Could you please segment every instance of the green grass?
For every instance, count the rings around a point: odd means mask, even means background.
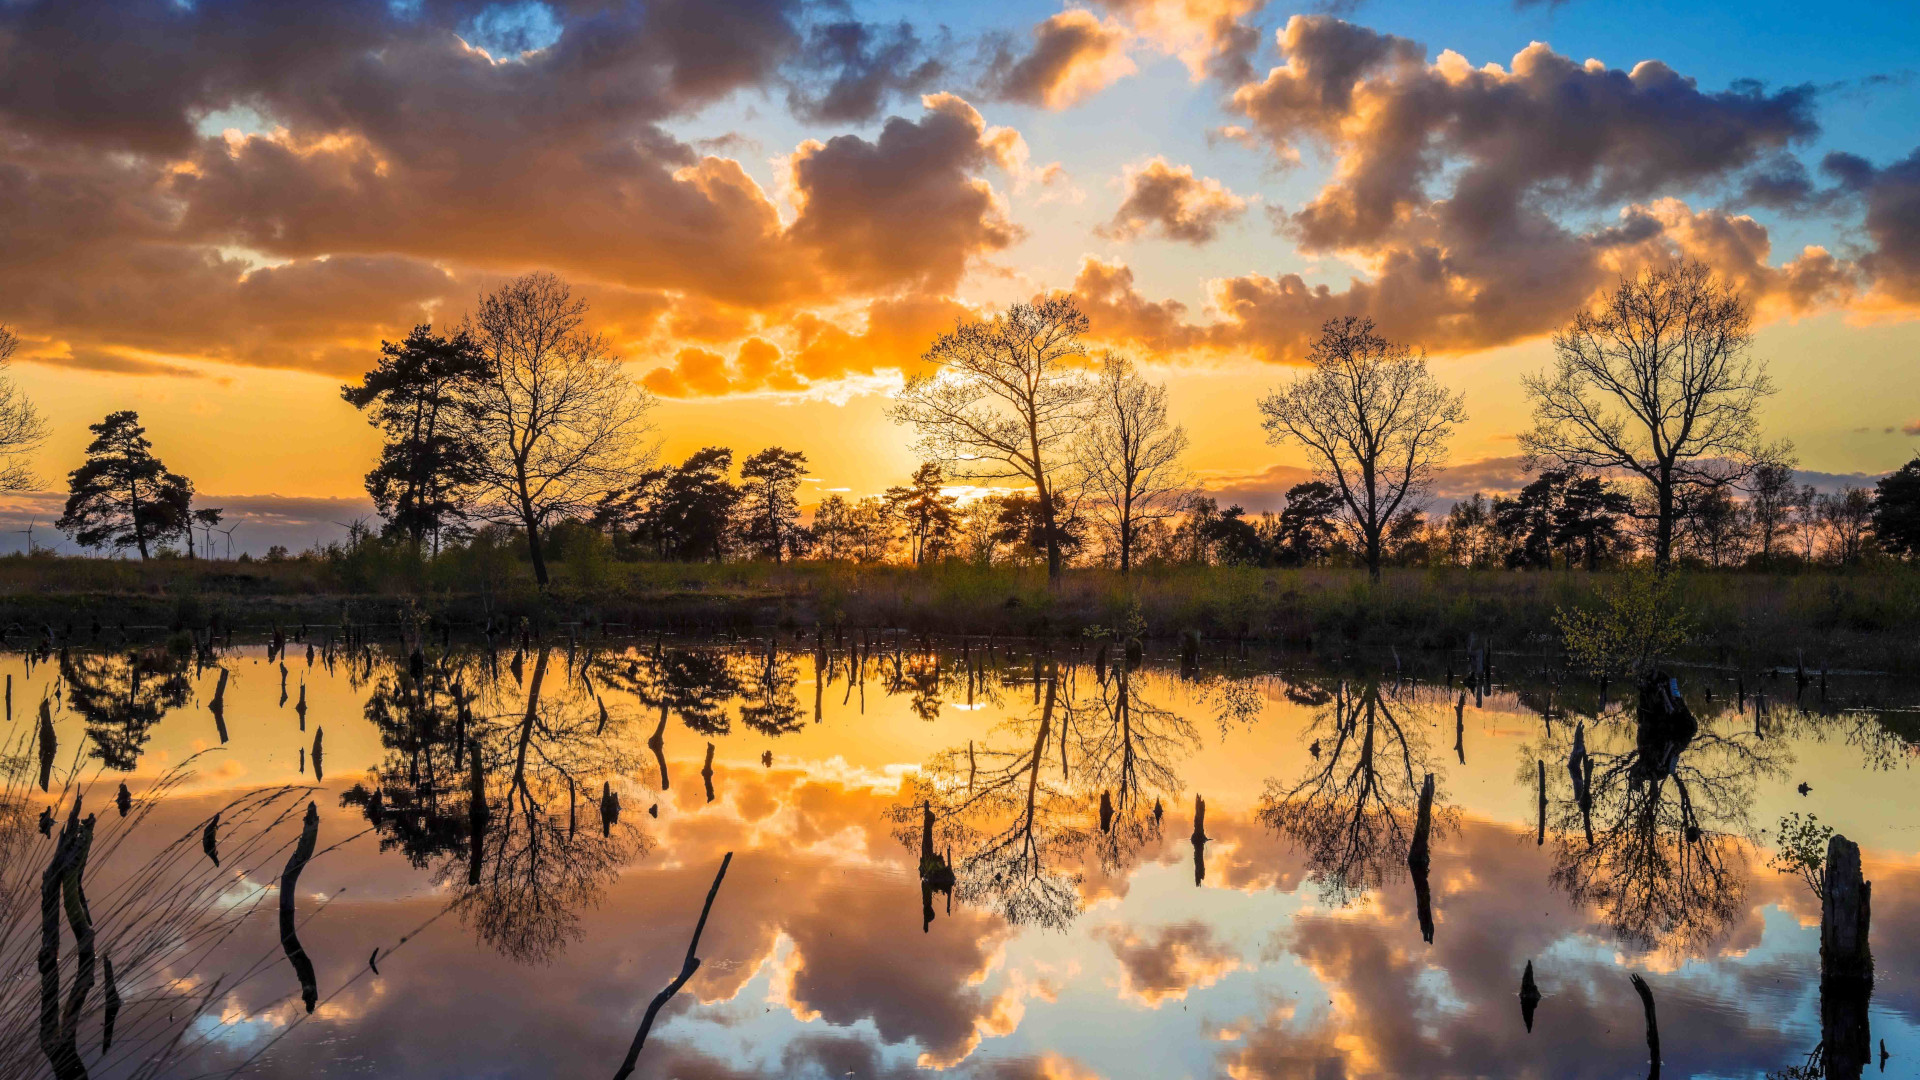
[[[678,564],[612,561],[604,552],[565,553],[553,563],[553,587],[541,594],[516,552],[483,548],[421,564],[388,551],[277,562],[107,560],[45,556],[0,558],[0,622],[26,627],[74,625],[204,626],[208,619],[259,629],[276,622],[392,621],[404,610],[425,611],[464,625],[502,616],[696,630],[757,625],[895,627],[930,633],[1075,636],[1089,625],[1117,625],[1136,604],[1150,634],[1168,638],[1192,630],[1214,639],[1272,642],[1323,651],[1392,646],[1412,650],[1460,647],[1476,634],[1504,651],[1552,651],[1559,647],[1552,617],[1557,608],[1589,605],[1606,573],[1391,569],[1376,586],[1359,570],[1332,568],[1159,567],[1123,576],[1112,570],[1076,569],[1050,589],[1042,569],[948,564],[924,568],[811,563]],[[1866,569],[1796,573],[1683,572],[1676,593],[1698,629],[1692,650],[1711,661],[1843,667],[1920,671],[1920,568],[1890,563]]]

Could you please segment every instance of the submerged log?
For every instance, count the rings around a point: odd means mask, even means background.
[[[1203,797],[1196,792],[1193,829],[1190,838],[1194,855],[1194,877],[1196,888],[1203,884],[1205,875],[1204,851],[1208,838],[1205,832],[1205,803]]]
[[[1650,1058],[1649,1080],[1659,1080],[1661,1073],[1661,1055],[1655,1004],[1650,988],[1644,979],[1635,972],[1630,977],[1632,984],[1643,1005]]]
[[[624,1059],[614,1076],[614,1080],[624,1080],[632,1075],[640,1052],[660,1009],[696,972],[701,962],[697,955],[698,945],[716,896],[732,859],[732,853],[727,851],[707,896],[699,919],[694,930],[681,971],[668,986],[653,998],[644,1014],[642,1022]]]
[[[317,982],[314,967],[298,938],[296,930],[296,902],[298,878],[313,855],[317,841],[319,817],[316,803],[310,801],[302,826],[302,831],[282,875],[279,888],[279,924],[281,943],[298,979],[306,1012],[312,1014],[317,1002]]]
[[[1431,816],[1435,787],[1433,773],[1426,773],[1424,779],[1418,809],[1414,835],[1409,849],[1408,863],[1416,894],[1416,909],[1423,938],[1429,945],[1433,942],[1434,930],[1429,873]]]

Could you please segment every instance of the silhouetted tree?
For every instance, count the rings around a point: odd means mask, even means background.
[[[1324,558],[1332,552],[1337,541],[1338,517],[1342,504],[1339,494],[1328,483],[1311,481],[1291,487],[1285,494],[1286,502],[1278,518],[1276,540],[1278,561],[1288,565],[1306,565]]]
[[[1378,336],[1370,319],[1349,316],[1328,321],[1307,356],[1313,371],[1258,403],[1270,443],[1297,441],[1305,448],[1319,478],[1339,492],[1361,541],[1362,554],[1371,576],[1377,581],[1383,556],[1383,539],[1394,520],[1426,491],[1445,456],[1445,444],[1455,426],[1465,418],[1462,396],[1451,394],[1428,372],[1424,355]]]
[[[1762,565],[1771,565],[1776,544],[1790,527],[1795,491],[1795,472],[1790,463],[1771,462],[1757,466],[1746,480],[1745,488],[1748,498],[1748,507]]]
[[[1086,411],[1088,384],[1064,361],[1085,354],[1079,342],[1089,323],[1071,297],[1057,296],[1032,304],[1018,303],[991,320],[963,322],[934,341],[922,358],[937,370],[909,378],[889,412],[896,423],[910,424],[921,433],[917,446],[960,478],[976,480],[1016,479],[1032,485],[1050,579],[1057,578],[1064,564],[1054,475],[1063,463],[1065,447]]]
[[[135,411],[118,411],[89,428],[96,436],[86,449],[87,461],[70,474],[70,494],[57,526],[84,547],[134,547],[145,560],[153,546],[182,534],[190,521],[192,488],[190,480],[169,472],[153,452]]]
[[[728,479],[732,461],[731,449],[709,446],[689,456],[681,465],[648,470],[631,484],[603,498],[595,516],[602,525],[625,533],[633,541],[651,549],[658,558],[687,561],[718,561],[727,551],[731,526],[742,493]]]
[[[585,329],[586,306],[558,276],[542,272],[519,277],[482,298],[469,330],[487,363],[486,375],[465,396],[468,441],[479,450],[473,474],[484,494],[472,512],[486,519],[522,529],[537,582],[543,587],[549,582],[540,533],[553,519],[585,514],[652,457],[641,443],[653,399],[630,379],[602,337]]]
[[[1123,574],[1130,571],[1139,542],[1139,530],[1147,521],[1167,519],[1176,513],[1190,481],[1179,460],[1189,441],[1183,428],[1170,423],[1167,412],[1167,388],[1139,377],[1131,360],[1109,352],[1092,391],[1090,420],[1074,442],[1073,455],[1091,496],[1094,521],[1105,535]]]
[[[1602,553],[1619,538],[1621,520],[1631,509],[1631,499],[1595,477],[1563,469],[1546,469],[1514,498],[1495,498],[1492,511],[1496,530],[1508,547],[1505,559],[1508,566],[1551,567],[1556,550],[1562,557],[1569,569],[1583,554],[1589,570],[1597,566]]]
[[[804,542],[804,534],[798,522],[797,487],[805,471],[805,454],[776,447],[770,447],[744,460],[739,471],[743,482],[740,509],[743,537],[756,551],[779,562]]]
[[[884,496],[888,508],[904,525],[910,559],[914,565],[921,565],[943,555],[951,543],[956,521],[955,510],[956,498],[942,493],[944,478],[938,462],[928,462],[921,465],[908,485],[889,488]]]
[[[1046,505],[1036,497],[1025,494],[1004,496],[999,502],[995,540],[997,544],[1011,547],[1022,556],[1046,559],[1050,566],[1054,559],[1074,556],[1084,544],[1082,524],[1077,517],[1048,512]]]
[[[1866,489],[1848,485],[1838,493],[1820,496],[1819,511],[1822,524],[1829,535],[1830,554],[1835,561],[1847,566],[1859,562],[1871,543],[1874,518],[1874,495]]]
[[[418,554],[431,536],[437,545],[442,529],[458,519],[472,492],[481,451],[472,441],[473,427],[463,422],[466,403],[489,372],[487,360],[466,329],[446,337],[421,324],[401,343],[382,341],[380,361],[355,385],[341,386],[342,398],[367,414],[368,422],[382,431],[385,440],[377,464],[366,474],[365,486],[385,524],[386,534],[406,537]]]
[[[1789,448],[1760,442],[1756,407],[1774,390],[1763,362],[1749,357],[1751,306],[1705,264],[1685,260],[1623,278],[1598,309],[1581,311],[1554,339],[1556,359],[1551,370],[1522,378],[1533,405],[1535,426],[1520,437],[1527,468],[1544,459],[1586,471],[1626,470],[1649,485],[1654,564],[1663,570],[1672,560],[1674,535],[1690,491],[1739,483],[1761,464],[1784,460]]]
[[[1920,454],[1913,459],[1877,482],[1873,514],[1873,528],[1881,547],[1892,554],[1910,557],[1920,555]]]
[[[1746,538],[1748,521],[1746,512],[1725,487],[1710,487],[1691,492],[1682,499],[1681,535],[1686,547],[1696,557],[1711,566],[1720,567],[1739,562]]]
[[[29,491],[37,486],[37,480],[24,457],[43,443],[47,434],[47,426],[34,405],[5,373],[18,347],[18,336],[8,327],[0,324],[0,491]]]

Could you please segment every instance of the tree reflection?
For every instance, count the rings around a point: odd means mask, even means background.
[[[936,753],[906,785],[906,801],[893,808],[901,841],[911,847],[950,853],[955,896],[962,902],[991,908],[1010,921],[1064,929],[1080,911],[1081,866],[1090,858],[1108,873],[1127,870],[1145,845],[1161,839],[1165,801],[1183,789],[1176,767],[1200,742],[1191,722],[1145,698],[1142,678],[1116,666],[1107,679],[1078,695],[1075,680],[1047,671],[1032,716],[1005,721],[987,739]],[[933,841],[926,840],[922,822],[929,811],[935,823]],[[981,673],[964,671],[957,678],[983,680]]]
[[[67,705],[81,715],[94,748],[89,752],[111,770],[133,771],[155,725],[171,710],[183,706],[192,692],[186,658],[162,649],[146,649],[123,654],[93,654],[61,650],[58,665],[67,689]]]
[[[440,668],[427,668],[418,679],[396,667],[376,682],[366,710],[389,750],[372,791],[360,784],[342,796],[343,804],[359,806],[382,834],[382,848],[400,848],[418,866],[428,866],[454,893],[453,907],[483,942],[521,962],[546,962],[579,936],[578,909],[596,902],[623,865],[646,852],[652,841],[630,824],[582,829],[579,816],[594,813],[601,790],[631,772],[639,759],[628,750],[627,719],[604,713],[591,695],[570,693],[549,670],[549,654],[542,648],[525,675],[524,707],[494,715],[475,715],[469,700]],[[505,689],[496,682],[483,688],[494,695]]]
[[[1424,775],[1430,771],[1424,732],[1411,700],[1384,692],[1377,682],[1368,682],[1355,692],[1338,686],[1332,694],[1301,695],[1305,700],[1326,699],[1305,733],[1312,761],[1304,777],[1289,785],[1270,778],[1257,811],[1262,822],[1301,846],[1311,874],[1329,900],[1344,905],[1378,887],[1406,866]],[[1446,812],[1436,807],[1436,829]]]
[[[1780,746],[1746,730],[1729,730],[1723,719],[1701,726],[1667,675],[1655,673],[1644,686],[1634,721],[1598,720],[1593,728],[1574,731],[1585,752],[1570,744],[1565,752],[1571,767],[1548,772],[1564,779],[1565,794],[1553,801],[1550,820],[1556,835],[1552,882],[1576,902],[1593,907],[1621,940],[1633,946],[1694,952],[1716,940],[1743,909],[1748,812],[1759,776],[1778,773],[1787,756]]]
[[[715,647],[663,649],[649,658],[604,661],[595,666],[596,675],[603,684],[631,693],[647,706],[659,710],[662,719],[670,712],[679,715],[683,723],[695,732],[710,737],[728,734],[731,725],[724,706],[743,691],[741,681],[735,672],[735,661],[726,649]]]
[[[955,895],[964,903],[988,906],[1012,923],[1064,928],[1078,912],[1080,873],[1063,868],[1087,841],[1084,801],[1045,765],[1050,748],[1058,761],[1060,741],[1055,732],[1058,679],[1049,682],[1038,717],[1010,720],[994,732],[1006,741],[944,751],[932,758],[908,784],[908,804],[895,808],[896,820],[911,816],[914,805],[930,806],[938,824],[936,846],[954,851]]]
[[[1184,788],[1175,766],[1201,745],[1195,725],[1171,711],[1150,703],[1141,692],[1141,677],[1118,665],[1090,701],[1071,710],[1071,734],[1085,789],[1101,793],[1100,828],[1093,841],[1100,868],[1110,874],[1127,870],[1142,847],[1162,837],[1163,800],[1169,801]]]

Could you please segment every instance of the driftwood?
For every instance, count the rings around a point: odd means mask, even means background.
[[[614,1080],[623,1080],[632,1075],[639,1055],[659,1011],[665,1004],[694,974],[701,962],[697,955],[698,945],[716,896],[732,859],[732,853],[727,851],[707,895],[699,920],[694,930],[681,971],[649,1004],[637,1033],[623,1061],[614,1076]]]

